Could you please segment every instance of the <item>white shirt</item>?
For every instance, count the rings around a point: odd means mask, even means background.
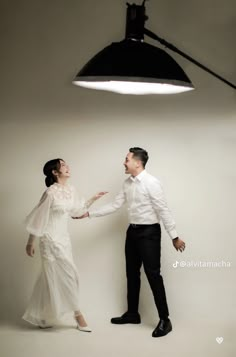
[[[127,179],[125,181],[121,190],[112,203],[105,205],[98,209],[89,211],[89,216],[92,218],[107,215],[112,213],[119,209],[124,203],[127,203],[129,223],[132,224],[152,224],[159,223],[162,221],[167,232],[172,239],[179,237],[175,229],[175,223],[168,208],[160,181],[156,178],[143,170],[140,174],[135,177],[131,176]]]

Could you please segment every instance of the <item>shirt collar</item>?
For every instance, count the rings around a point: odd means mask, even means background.
[[[131,176],[130,175],[130,179],[134,182],[138,180],[139,181],[141,181],[146,174],[147,173],[145,169],[136,176],[135,177]]]

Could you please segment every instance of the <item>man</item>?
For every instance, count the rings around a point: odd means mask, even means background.
[[[154,337],[160,337],[169,333],[172,329],[163,281],[160,271],[161,243],[161,232],[160,221],[162,221],[166,230],[170,237],[176,250],[182,252],[185,248],[185,243],[179,238],[175,229],[175,223],[170,213],[165,200],[160,182],[157,179],[146,172],[145,167],[148,160],[148,154],[144,149],[138,147],[130,148],[124,163],[126,174],[130,174],[129,178],[125,180],[122,189],[113,202],[102,207],[96,210],[91,210],[81,217],[98,217],[113,213],[126,202],[128,207],[129,225],[127,232],[125,248],[127,284],[127,294],[128,310],[120,317],[111,318],[111,323],[116,324],[139,324],[141,321],[138,311],[140,286],[140,270],[142,263],[151,288],[160,319],[159,323],[151,335]]]

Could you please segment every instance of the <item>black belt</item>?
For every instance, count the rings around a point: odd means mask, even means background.
[[[138,228],[142,228],[149,227],[157,225],[159,225],[159,223],[149,224],[132,224],[131,222],[130,226],[135,229]]]

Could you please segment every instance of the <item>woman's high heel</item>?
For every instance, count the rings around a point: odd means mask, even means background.
[[[77,329],[84,332],[92,332],[91,328],[87,327],[89,326],[83,327],[81,327],[77,321]]]
[[[41,329],[46,329],[51,328],[54,326],[47,324],[45,320],[41,320],[40,325],[37,326]]]
[[[79,321],[78,323],[77,317],[82,316],[81,312],[80,314],[75,315],[75,319],[77,324],[77,329],[84,332],[92,332],[91,328],[88,326],[80,326]]]

